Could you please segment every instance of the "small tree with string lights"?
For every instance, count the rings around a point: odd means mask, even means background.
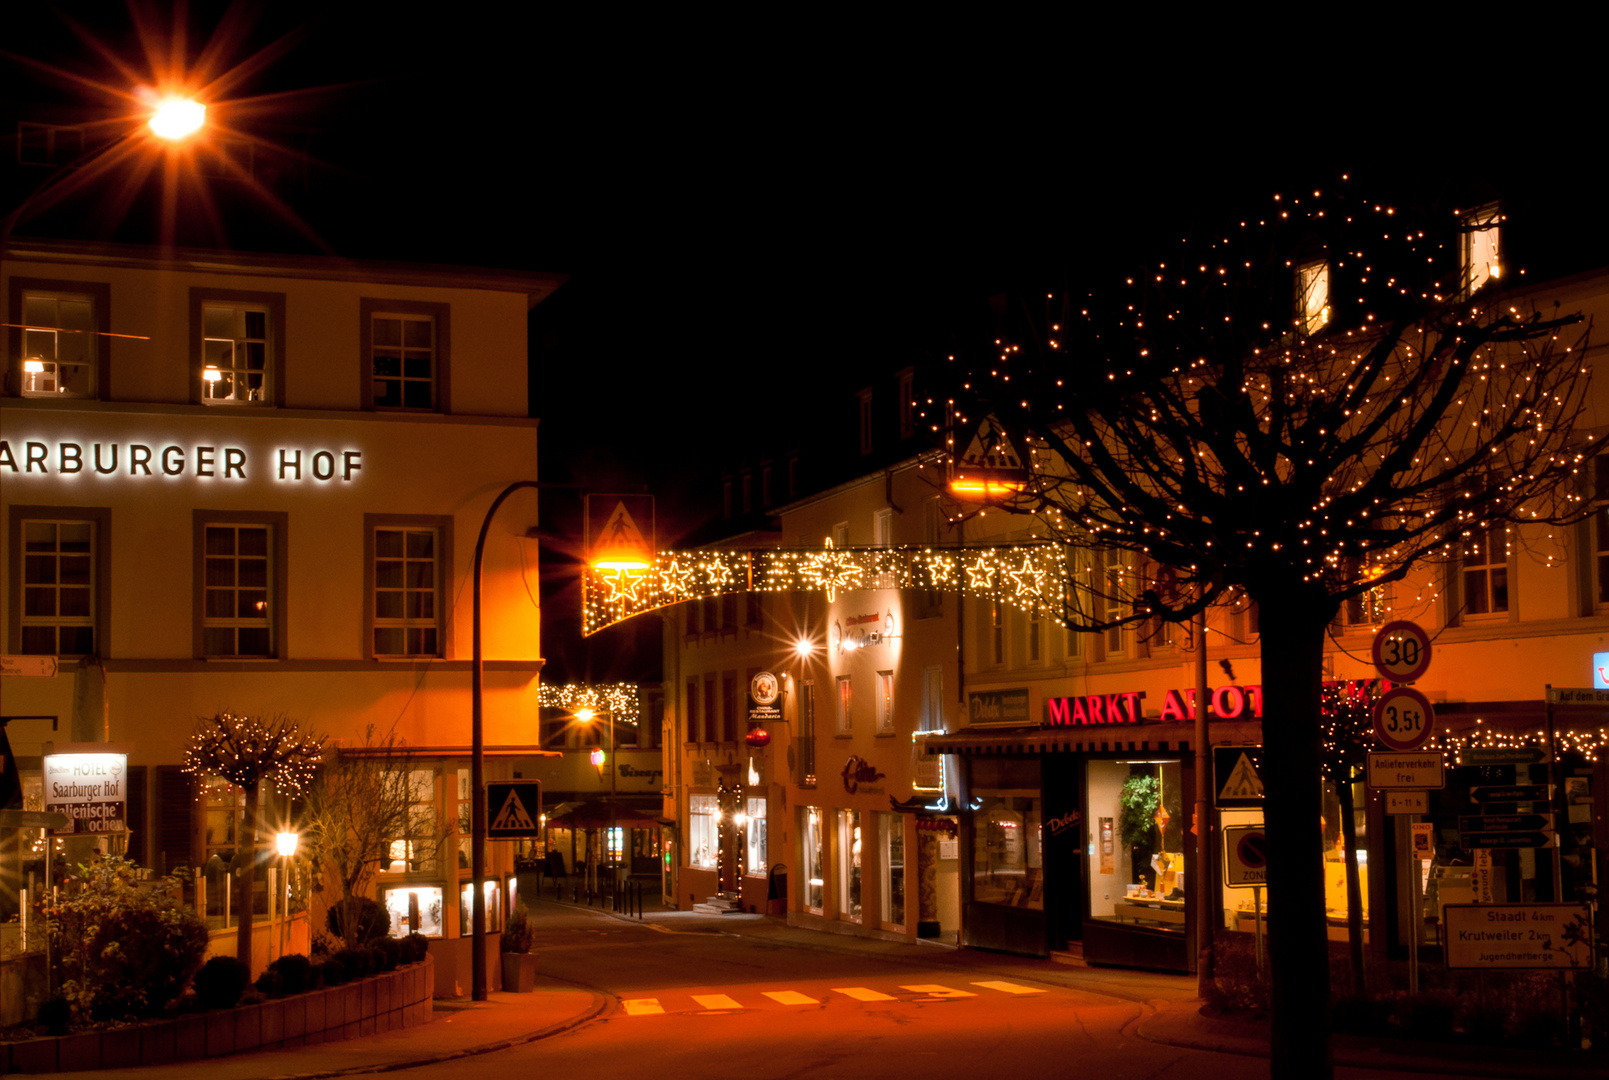
[[[197,720],[184,755],[184,771],[197,777],[216,776],[244,790],[245,808],[234,860],[236,896],[235,908],[238,914],[237,958],[250,969],[253,921],[252,882],[257,852],[257,801],[262,782],[269,780],[280,795],[294,795],[304,788],[322,758],[323,739],[303,730],[297,722],[281,715],[268,719],[223,711]]]
[[[1334,783],[1337,795],[1345,869],[1345,879],[1348,910],[1348,934],[1351,990],[1356,996],[1365,993],[1363,954],[1362,901],[1361,881],[1358,869],[1358,842],[1353,794],[1353,784],[1366,767],[1368,751],[1374,746],[1373,711],[1378,698],[1371,682],[1361,684],[1345,681],[1330,681],[1323,685],[1321,695],[1321,765],[1324,775]]]
[[[1041,295],[1010,308],[980,348],[951,355],[956,390],[949,406],[962,434],[990,422],[1005,455],[1021,461],[1026,480],[994,496],[1007,511],[1038,517],[1038,532],[1087,551],[1061,614],[1072,629],[1092,632],[1186,621],[1215,603],[1257,604],[1262,662],[1266,829],[1273,855],[1268,870],[1273,1076],[1308,1079],[1332,1076],[1324,886],[1312,825],[1321,813],[1323,643],[1340,607],[1432,560],[1499,561],[1488,549],[1579,521],[1598,508],[1582,479],[1602,443],[1580,434],[1593,423],[1581,316],[1546,306],[1547,297],[1515,288],[1495,256],[1502,217],[1495,209],[1409,208],[1359,197],[1345,178],[1334,189],[1277,199],[1267,211],[1180,246],[1166,258],[1115,282],[1111,294]]]

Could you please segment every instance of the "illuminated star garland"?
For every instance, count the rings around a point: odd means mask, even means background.
[[[1549,747],[1546,729],[1541,727],[1531,730],[1506,730],[1488,726],[1479,717],[1474,728],[1458,733],[1441,733],[1433,737],[1432,744],[1450,755],[1450,765],[1462,766],[1464,752],[1476,749],[1510,749],[1537,748],[1547,753]],[[1576,753],[1595,763],[1599,752],[1609,745],[1609,727],[1601,726],[1595,729],[1558,729],[1555,733],[1557,749],[1561,755]]]
[[[635,725],[640,717],[640,701],[638,684],[632,683],[595,684],[567,683],[563,684],[543,684],[539,686],[539,706],[563,709],[573,714],[587,708],[595,713],[609,712],[619,722]]]
[[[1072,568],[1065,545],[1044,543],[975,547],[834,548],[830,543],[818,549],[704,550],[659,552],[647,570],[588,569],[585,574],[583,632],[587,636],[630,617],[688,600],[697,600],[738,592],[824,592],[831,603],[841,593],[878,587],[958,592],[1059,618]]]

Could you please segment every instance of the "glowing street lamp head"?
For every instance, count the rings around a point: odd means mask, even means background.
[[[205,123],[206,106],[193,100],[171,96],[160,101],[148,122],[153,134],[170,141],[179,141],[197,132]]]
[[[279,855],[284,858],[293,857],[297,849],[299,836],[294,832],[281,832],[276,835],[276,845]]]
[[[814,645],[812,641],[808,639],[800,639],[796,644],[794,648],[797,655],[801,657],[807,657],[813,654],[814,650]]]
[[[584,708],[577,710],[575,714],[576,718],[584,722],[590,722],[596,717],[596,712],[590,708]]]

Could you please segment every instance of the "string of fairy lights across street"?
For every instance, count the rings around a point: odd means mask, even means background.
[[[688,600],[702,599],[738,592],[824,591],[830,603],[842,592],[873,589],[912,589],[953,592],[1003,603],[1059,621],[1072,567],[1065,545],[1045,543],[970,547],[905,547],[835,548],[829,543],[820,549],[699,550],[659,552],[640,566],[587,567],[584,578],[583,633],[589,635],[631,617]]]

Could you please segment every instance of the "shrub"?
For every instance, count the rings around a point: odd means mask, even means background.
[[[336,956],[332,956],[321,964],[315,966],[313,970],[317,973],[317,984],[326,987],[332,987],[341,985],[347,982],[349,978],[348,970],[342,960]]]
[[[405,962],[415,962],[422,961],[428,954],[428,939],[416,932],[412,932],[401,940],[405,943]]]
[[[195,976],[194,987],[199,1006],[204,1010],[231,1008],[238,1003],[250,980],[249,966],[232,956],[214,956],[205,963]]]
[[[280,972],[271,967],[260,974],[253,986],[258,992],[266,997],[278,997],[284,995],[283,980]]]
[[[205,924],[192,912],[178,905],[183,885],[177,876],[150,881],[139,866],[119,856],[102,856],[78,868],[45,911],[56,971],[56,981],[75,1018],[99,1020],[157,1016],[181,993],[202,964],[208,939]]]
[[[371,954],[367,948],[352,948],[342,950],[336,953],[333,958],[341,963],[346,970],[349,979],[355,979],[369,975],[372,971],[373,959]]]
[[[370,973],[382,973],[391,969],[394,965],[387,967],[388,953],[377,943],[369,947],[368,951],[371,959]]]
[[[72,1007],[69,1001],[64,997],[57,995],[47,999],[40,1005],[36,1018],[36,1023],[45,1028],[48,1035],[61,1036],[68,1034],[72,1013]]]
[[[347,900],[337,902],[330,907],[327,914],[327,924],[331,933],[341,940],[361,947],[389,933],[389,918],[381,905],[373,899],[364,897],[354,897]],[[350,911],[353,922],[353,933],[346,934],[345,911]]]
[[[376,946],[384,955],[382,971],[393,971],[402,961],[403,946],[399,939],[388,937],[377,940]]]
[[[530,921],[528,909],[523,902],[518,902],[502,935],[501,948],[503,952],[523,954],[530,952],[534,941],[534,929]]]
[[[289,995],[300,994],[311,988],[312,972],[313,965],[308,957],[300,954],[288,954],[277,959],[270,964],[270,970],[276,972],[279,977],[282,993]]]

